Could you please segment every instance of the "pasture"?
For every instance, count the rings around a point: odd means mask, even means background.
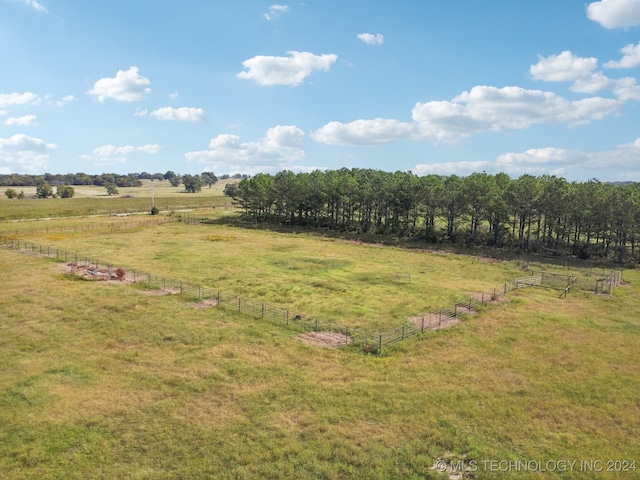
[[[194,209],[227,209],[231,207],[231,199],[222,194],[226,184],[235,180],[221,180],[210,188],[206,186],[198,193],[186,193],[183,186],[172,187],[168,181],[156,181],[142,180],[142,187],[118,187],[118,195],[108,196],[105,187],[89,185],[74,186],[75,194],[74,198],[36,199],[31,198],[19,199],[8,199],[3,193],[7,189],[3,187],[0,197],[0,221],[10,220],[97,215],[106,215],[118,213],[149,213],[153,203],[160,211],[172,211]],[[36,187],[10,187],[28,197],[36,196]]]
[[[64,273],[53,261],[0,248],[2,275],[0,300],[0,470],[5,478],[451,478],[433,467],[439,461],[478,466],[463,473],[465,478],[630,478],[629,472],[585,472],[583,461],[640,461],[637,433],[640,429],[640,294],[640,274],[633,270],[624,272],[625,283],[608,296],[576,292],[561,300],[555,290],[529,288],[512,292],[507,303],[489,306],[451,328],[423,334],[375,356],[351,349],[319,348],[299,341],[294,330],[219,308],[195,309],[192,300],[177,295],[153,296],[137,285],[81,281]],[[0,224],[0,231],[39,243],[293,309],[336,322],[374,330],[396,326],[407,316],[445,306],[473,292],[489,291],[522,273],[517,262],[492,262],[482,258],[355,243],[311,234],[247,230],[225,224],[193,225],[177,222],[150,227],[108,228],[131,218],[103,217]],[[572,471],[494,471],[488,461],[576,461]],[[409,274],[411,282],[393,280],[398,273]],[[73,227],[99,223],[104,230]]]

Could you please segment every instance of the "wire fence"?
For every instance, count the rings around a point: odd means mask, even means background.
[[[542,272],[536,273],[531,271],[529,275],[510,281],[488,293],[480,293],[447,307],[412,318],[404,324],[383,332],[373,332],[333,322],[230,294],[214,289],[153,274],[55,248],[21,240],[14,237],[0,236],[0,246],[29,254],[52,258],[65,263],[70,267],[70,273],[79,274],[95,280],[115,280],[142,284],[149,288],[183,295],[194,300],[210,300],[212,304],[247,315],[262,318],[305,332],[319,332],[330,333],[344,339],[341,345],[352,344],[360,347],[367,352],[380,352],[395,344],[427,331],[446,327],[458,322],[462,316],[475,313],[479,307],[497,300],[514,290],[522,288],[541,287],[559,290],[564,297],[572,287],[599,293],[610,293],[622,280],[622,271],[610,271],[607,275],[593,276],[580,279],[576,276]]]

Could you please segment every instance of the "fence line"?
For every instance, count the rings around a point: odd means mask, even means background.
[[[610,293],[622,280],[622,271],[611,271],[607,277],[590,280],[578,280],[577,276],[557,274],[548,272],[534,273],[505,283],[500,289],[494,288],[492,293],[481,293],[479,298],[469,297],[469,299],[421,316],[417,322],[407,323],[383,332],[373,333],[364,329],[352,327],[324,320],[212,289],[128,268],[74,253],[5,236],[0,236],[0,245],[7,248],[48,257],[68,263],[72,270],[81,269],[94,278],[109,279],[116,279],[145,284],[149,287],[181,294],[199,300],[213,300],[219,306],[244,314],[271,320],[302,331],[329,332],[345,336],[345,342],[360,346],[366,351],[380,351],[423,332],[440,328],[457,321],[460,316],[474,312],[478,307],[495,300],[511,291],[522,288],[540,287],[551,288],[562,291],[565,297],[570,288],[575,285],[584,290],[592,290],[598,293]]]

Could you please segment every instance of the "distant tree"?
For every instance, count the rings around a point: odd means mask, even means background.
[[[71,198],[75,195],[75,191],[73,187],[69,185],[59,185],[57,186],[57,190],[56,192],[58,197],[63,198]]]
[[[118,195],[119,192],[117,186],[113,183],[111,183],[106,185],[107,195],[110,196],[114,195]]]
[[[18,197],[18,193],[15,189],[11,188],[7,188],[9,189],[5,190],[5,195],[10,199],[16,198]]]
[[[180,184],[182,180],[180,175],[179,175],[172,171],[167,171],[164,175],[164,179],[169,181],[171,186],[176,187]]]
[[[238,190],[238,184],[239,183],[235,182],[234,183],[230,183],[226,184],[223,193],[225,195],[233,198],[237,196]]]
[[[205,171],[201,175],[202,180],[211,188],[213,184],[217,183],[218,179],[214,173]]]
[[[36,196],[39,198],[47,198],[53,196],[53,190],[51,186],[46,182],[42,182],[37,185],[36,192]]]
[[[18,199],[24,199],[25,197],[24,191],[22,190],[18,193],[17,198]]]
[[[184,175],[182,179],[183,183],[185,187],[185,191],[191,193],[195,193],[201,191],[202,187],[202,178],[198,175]]]

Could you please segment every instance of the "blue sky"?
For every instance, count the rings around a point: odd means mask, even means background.
[[[310,0],[277,4],[251,0],[0,0],[0,173],[106,173],[156,172],[275,173],[286,168],[296,172],[347,167],[410,171],[419,174],[467,175],[475,171],[560,176],[580,182],[588,179],[640,181],[640,0],[561,1],[447,0],[366,1],[362,0]]]

